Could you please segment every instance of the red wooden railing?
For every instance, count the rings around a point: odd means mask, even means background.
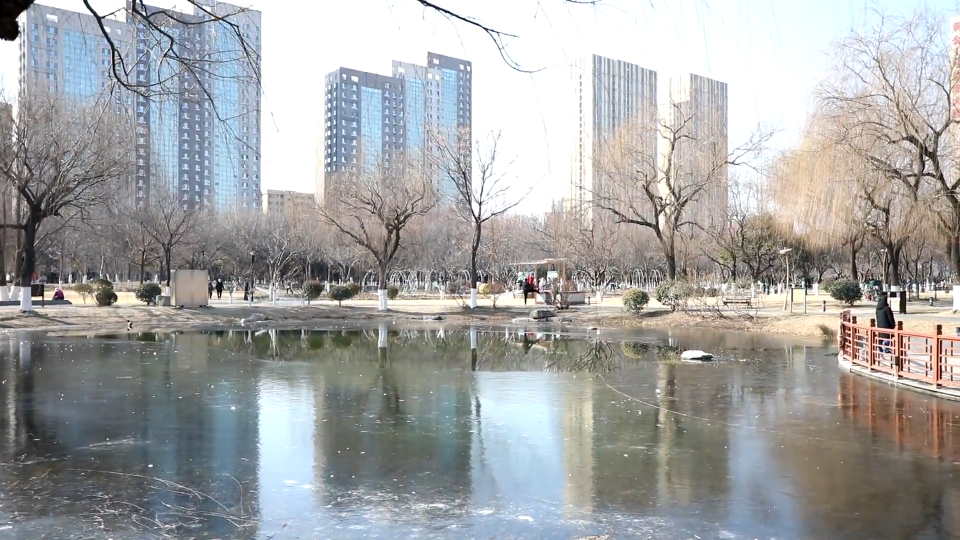
[[[960,426],[953,420],[960,415],[960,403],[936,398],[913,392],[895,391],[882,385],[871,384],[866,378],[854,376],[839,379],[838,400],[844,416],[852,419],[855,424],[869,428],[872,433],[881,435],[901,447],[932,456],[949,463],[960,462]]]
[[[933,335],[903,329],[902,322],[898,322],[896,329],[877,328],[874,319],[870,319],[868,324],[861,324],[847,309],[841,315],[838,343],[842,357],[854,365],[876,372],[883,373],[895,379],[905,379],[928,384],[934,387],[960,389],[960,337],[943,336],[942,325],[936,325]]]

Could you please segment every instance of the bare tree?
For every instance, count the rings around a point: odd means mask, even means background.
[[[117,253],[138,269],[138,277],[140,284],[144,282],[147,268],[161,260],[161,252],[159,245],[147,226],[147,220],[139,218],[142,211],[128,201],[125,201],[118,206],[109,220],[112,224],[112,230],[113,246]]]
[[[252,244],[266,267],[269,281],[275,290],[287,277],[290,273],[296,270],[293,266],[294,261],[305,253],[308,247],[306,239],[305,229],[294,219],[287,216],[277,215],[265,215],[257,213],[247,213],[247,218],[254,221],[254,229],[256,236],[253,240]]]
[[[900,224],[897,214],[908,218],[926,214],[934,220],[947,248],[953,273],[960,273],[960,175],[948,173],[953,167],[955,144],[950,142],[952,128],[960,118],[955,92],[957,62],[945,37],[945,20],[920,9],[911,17],[889,16],[881,12],[872,13],[876,23],[865,32],[853,32],[834,46],[835,69],[818,90],[821,108],[837,127],[837,138],[868,165],[871,177],[866,195],[874,215],[869,232],[894,256],[888,257],[892,279],[899,280],[899,253],[902,248],[901,238],[885,227]]]
[[[715,264],[725,271],[731,281],[736,282],[744,277],[748,277],[754,282],[776,265],[780,257],[779,249],[783,248],[786,236],[784,224],[766,206],[761,182],[744,179],[736,179],[731,185],[729,203],[723,217],[706,230],[712,241],[712,249],[703,249],[703,253]]]
[[[584,274],[598,293],[598,298],[602,300],[602,291],[614,270],[623,265],[627,245],[622,238],[623,229],[609,213],[597,214],[591,219],[590,213],[581,208],[572,208],[562,212],[554,212],[544,223],[545,227],[542,233],[546,238],[548,244],[555,246],[554,256],[568,259],[572,267]]]
[[[0,174],[15,194],[14,223],[4,222],[4,228],[19,230],[22,236],[17,259],[17,285],[29,288],[36,268],[38,235],[44,222],[53,217],[68,219],[107,202],[120,181],[127,179],[131,171],[130,153],[126,151],[125,141],[129,139],[129,124],[113,114],[113,108],[109,102],[101,100],[86,104],[68,102],[40,92],[34,92],[19,101],[17,115],[13,122],[13,137],[9,144],[0,145]],[[29,290],[21,295],[21,311],[32,311]]]
[[[154,190],[148,206],[132,213],[131,217],[140,229],[156,243],[162,255],[162,261],[166,274],[166,286],[170,286],[171,274],[174,251],[196,237],[203,227],[206,209],[196,208],[181,200],[173,189],[168,187]]]
[[[380,164],[368,170],[341,171],[342,177],[331,190],[331,196],[320,209],[322,218],[342,234],[348,237],[371,255],[377,265],[379,308],[382,312],[388,309],[387,288],[388,273],[400,247],[403,232],[415,218],[426,214],[438,203],[434,183],[411,164],[388,166]]]
[[[492,132],[488,135],[486,145],[476,144],[476,162],[473,158],[473,143],[468,129],[459,131],[454,137],[439,137],[436,143],[436,165],[443,178],[453,186],[453,207],[461,219],[469,223],[472,229],[469,266],[470,276],[470,308],[477,308],[478,264],[478,255],[481,245],[484,225],[489,221],[515,208],[522,199],[523,195],[510,197],[511,179],[501,169],[508,169],[512,162],[502,164],[498,163],[502,149],[502,136],[500,132]]]
[[[677,241],[683,227],[704,227],[703,218],[715,210],[712,206],[725,204],[726,175],[728,166],[747,165],[761,150],[772,135],[770,131],[756,130],[745,143],[731,151],[721,145],[725,140],[699,134],[695,123],[712,121],[706,113],[681,107],[679,103],[670,103],[669,113],[662,115],[652,133],[650,127],[642,125],[627,126],[598,146],[602,154],[598,164],[601,183],[592,190],[593,205],[612,214],[618,223],[626,223],[650,229],[657,238],[664,256],[668,279],[677,279]],[[695,216],[688,215],[696,203],[700,206]],[[656,145],[650,142],[658,138]]]
[[[539,70],[530,71],[522,68],[507,52],[506,47],[509,40],[518,38],[518,36],[495,28],[491,25],[465,13],[459,9],[448,9],[431,0],[413,0],[426,8],[434,11],[452,22],[462,24],[480,31],[487,35],[494,43],[502,59],[510,68],[523,73],[532,73]],[[589,5],[594,6],[600,4],[603,0],[557,0],[564,3],[572,5]],[[537,11],[542,8],[538,2]]]

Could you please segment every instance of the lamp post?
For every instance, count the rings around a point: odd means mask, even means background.
[[[251,276],[249,296],[249,306],[252,307],[255,288],[255,252],[251,251],[250,253],[251,259]]]
[[[790,262],[789,253],[792,252],[792,248],[779,249],[779,254],[784,257],[786,265],[786,275],[787,295],[784,300],[784,305],[783,309],[787,310],[789,304],[789,309],[792,313],[793,305],[793,288],[790,276]]]

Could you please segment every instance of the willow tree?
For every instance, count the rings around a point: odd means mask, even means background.
[[[900,264],[905,244],[918,233],[928,233],[928,209],[920,188],[915,189],[903,181],[891,181],[890,170],[878,166],[876,157],[903,162],[904,156],[896,158],[887,154],[901,152],[895,147],[885,146],[886,154],[875,148],[871,159],[859,146],[869,135],[861,128],[849,126],[837,110],[824,110],[810,118],[798,147],[780,157],[773,166],[772,181],[779,214],[794,227],[794,231],[802,236],[811,248],[820,249],[841,247],[846,253],[850,275],[855,280],[859,275],[857,259],[868,240],[872,240],[888,254],[884,258],[884,277],[897,284],[900,280]]]
[[[910,17],[891,16],[878,12],[874,14],[875,23],[864,32],[855,31],[837,43],[831,52],[835,59],[834,69],[817,89],[819,108],[837,127],[838,140],[863,162],[874,190],[882,194],[879,200],[868,201],[874,212],[887,213],[884,197],[897,198],[893,213],[902,212],[908,219],[924,215],[934,222],[946,248],[953,274],[960,272],[960,175],[957,171],[954,127],[960,117],[953,94],[956,61],[947,40],[946,21],[924,10]],[[897,238],[874,228],[896,220],[895,216],[882,215],[872,225],[871,234],[889,250],[899,250]],[[894,277],[898,277],[898,257],[890,257]]]
[[[852,149],[842,143],[824,118],[814,116],[808,122],[797,147],[782,154],[775,159],[771,168],[770,183],[777,214],[792,230],[801,235],[812,248],[842,248],[846,253],[851,279],[858,279],[857,257],[866,240],[871,207],[864,194],[871,186],[870,168]]]

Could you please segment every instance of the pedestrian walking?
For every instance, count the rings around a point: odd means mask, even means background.
[[[891,307],[888,301],[888,292],[879,292],[875,315],[877,328],[892,329],[896,328],[895,318]],[[880,351],[884,353],[889,353],[892,334],[886,333],[879,333],[878,337],[880,341]]]

